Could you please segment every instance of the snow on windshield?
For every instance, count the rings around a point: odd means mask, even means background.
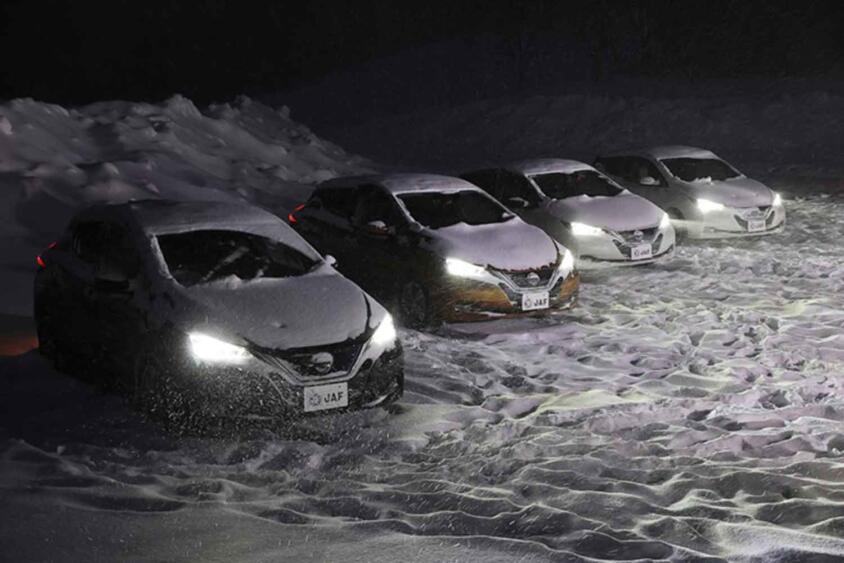
[[[530,177],[546,196],[553,199],[562,199],[582,195],[593,196],[615,196],[623,191],[608,179],[596,171],[585,169],[568,173],[557,172],[534,175]]]
[[[201,230],[157,236],[157,240],[167,266],[174,279],[183,286],[190,286],[234,276],[243,280],[262,278],[280,278],[304,275],[313,268],[317,261],[288,246],[268,238],[244,232],[217,230]]]
[[[415,221],[430,228],[437,229],[461,223],[472,225],[480,225],[504,222],[514,216],[484,194],[471,190],[450,193],[431,192],[400,194],[399,197]]]
[[[687,182],[704,181],[704,180],[715,181],[720,181],[741,176],[738,172],[725,162],[719,159],[708,158],[707,159],[685,158],[673,158],[660,160],[666,166],[673,176]]]

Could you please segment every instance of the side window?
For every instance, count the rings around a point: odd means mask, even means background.
[[[388,227],[397,226],[400,222],[400,217],[392,197],[387,194],[378,186],[365,185],[358,188],[357,193],[357,199],[353,219],[353,224],[358,227],[363,227],[371,222],[378,221],[384,222]]]
[[[603,157],[596,159],[595,164],[596,168],[612,176],[618,177],[628,181],[633,181],[628,163],[629,159],[624,157],[612,157],[606,158]]]
[[[513,204],[509,200],[517,198],[525,201],[531,207],[536,206],[540,201],[539,195],[529,180],[522,175],[506,172],[501,175],[501,184],[502,188],[501,201],[507,205]]]
[[[78,224],[74,229],[72,245],[73,253],[81,260],[91,265],[98,274],[105,273],[113,276],[116,272],[132,278],[138,274],[140,267],[140,259],[124,228],[113,223],[92,221]]]
[[[667,186],[666,181],[655,165],[647,159],[639,157],[629,157],[631,168],[630,176],[632,181],[644,186]]]
[[[320,201],[323,208],[333,215],[346,220],[351,220],[355,210],[355,194],[356,190],[351,188],[330,188],[320,190],[314,194],[313,199]]]

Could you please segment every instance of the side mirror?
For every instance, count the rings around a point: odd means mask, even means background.
[[[365,230],[368,234],[376,236],[387,236],[391,234],[391,229],[387,226],[385,222],[380,220],[377,220],[367,223]]]
[[[113,261],[101,260],[97,266],[94,275],[94,288],[106,292],[125,292],[129,290],[131,277],[129,272],[131,269],[124,264]]]
[[[655,186],[659,185],[659,182],[653,177],[649,176],[645,176],[640,179],[639,184],[645,186]]]
[[[423,230],[422,226],[415,222],[410,222],[408,226],[408,230],[413,233],[421,233]]]
[[[523,209],[528,207],[529,202],[521,197],[515,196],[506,199],[506,203],[511,207],[517,209]]]
[[[337,262],[336,258],[332,255],[325,255],[324,260],[324,262],[328,265],[333,267],[336,266]]]

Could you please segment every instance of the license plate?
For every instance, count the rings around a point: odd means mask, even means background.
[[[344,407],[348,406],[348,386],[346,382],[341,383],[313,386],[304,388],[304,412],[311,412]]]
[[[652,258],[652,248],[650,244],[644,244],[642,245],[638,245],[631,248],[631,259],[636,260],[647,259]]]
[[[540,292],[526,293],[522,295],[522,310],[525,311],[547,309],[549,306],[549,293],[547,292]]]
[[[757,232],[764,231],[766,228],[765,220],[749,220],[747,223],[748,232]]]

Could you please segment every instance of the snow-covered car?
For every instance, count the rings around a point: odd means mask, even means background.
[[[610,175],[631,191],[648,199],[667,211],[678,228],[691,238],[707,238],[763,235],[782,231],[787,218],[781,196],[763,184],[748,177],[710,151],[687,146],[666,146],[648,149],[622,152],[597,157],[595,167]]]
[[[351,409],[385,405],[398,399],[403,392],[403,356],[391,316],[382,306],[339,272],[282,220],[268,212],[242,203],[149,201],[95,205],[75,215],[61,239],[36,259],[39,266],[35,281],[35,318],[41,352],[79,376],[96,374],[104,383],[127,389],[146,406],[164,411],[165,416],[260,417],[281,418],[316,411]]]
[[[297,206],[287,219],[314,247],[337,257],[340,270],[378,298],[393,304],[406,325],[420,327],[439,321],[471,321],[511,315],[534,314],[571,307],[577,296],[579,280],[572,253],[539,229],[524,222],[476,186],[458,178],[436,175],[397,174],[382,176],[345,177],[327,181],[318,186],[307,203]]]
[[[465,173],[460,176],[480,187],[507,206],[528,223],[538,226],[561,243],[576,252],[580,269],[598,265],[644,264],[666,259],[673,255],[676,235],[667,214],[651,202],[620,187],[612,180],[587,164],[578,161],[558,159],[538,159],[518,162],[495,168],[489,168]]]

